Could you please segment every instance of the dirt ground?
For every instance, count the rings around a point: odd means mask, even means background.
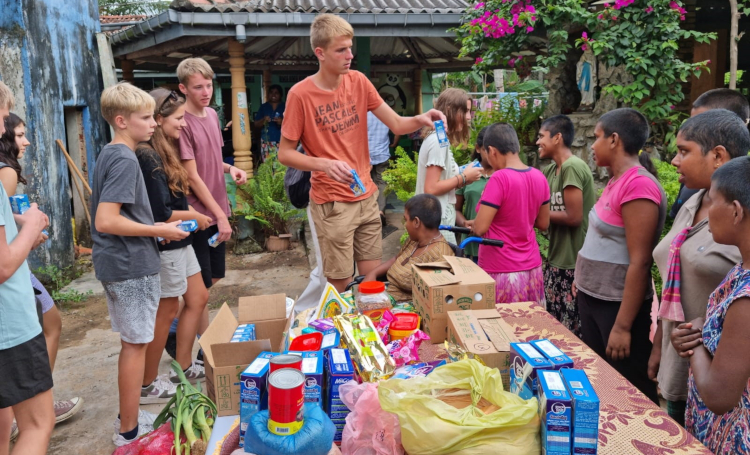
[[[110,455],[114,449],[111,439],[118,406],[117,377],[117,362],[120,345],[119,336],[111,331],[106,302],[98,283],[90,272],[72,284],[80,290],[93,289],[94,295],[79,303],[68,303],[62,309],[63,327],[57,361],[54,373],[55,397],[61,399],[76,396],[84,397],[83,410],[69,420],[56,426],[47,453],[58,455]],[[211,289],[209,301],[211,318],[224,301],[235,309],[240,296],[284,293],[295,299],[307,286],[311,262],[302,244],[294,244],[293,249],[279,253],[265,253],[237,256],[230,253],[227,257],[227,277]],[[392,227],[383,243],[384,258],[389,258],[398,252],[403,216],[399,207],[387,216]],[[164,353],[160,366],[160,373],[168,372],[171,359]],[[140,408],[157,414],[164,405],[145,405]],[[198,349],[197,342],[194,351]]]

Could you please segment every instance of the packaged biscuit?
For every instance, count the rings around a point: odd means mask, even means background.
[[[373,382],[390,377],[395,372],[395,362],[390,356],[375,327],[369,317],[358,314],[345,314],[333,317],[333,321],[341,336],[341,342],[343,346],[349,349],[350,356],[360,378],[367,382]]]

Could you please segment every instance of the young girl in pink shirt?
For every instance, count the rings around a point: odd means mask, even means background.
[[[496,303],[505,303],[527,301],[542,302],[544,298],[542,260],[534,228],[545,230],[549,227],[549,205],[550,193],[546,178],[541,171],[523,164],[519,156],[520,146],[515,130],[508,123],[496,123],[485,133],[484,146],[487,160],[495,171],[487,184],[477,207],[477,215],[473,228],[474,233],[487,238],[505,241],[504,248],[481,245],[479,251],[479,266],[496,280]]]

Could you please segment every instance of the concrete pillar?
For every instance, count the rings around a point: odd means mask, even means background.
[[[123,80],[134,84],[134,70],[135,62],[130,60],[121,60],[121,64],[122,76]]]
[[[358,71],[362,72],[367,78],[371,77],[371,64],[370,41],[370,37],[356,37],[357,57],[356,55],[357,63],[356,67]]]
[[[234,165],[243,170],[251,177],[253,173],[253,164],[251,151],[251,121],[248,108],[245,79],[245,54],[244,45],[233,38],[229,38],[228,44],[232,97],[231,103],[232,109],[232,134],[234,153]]]
[[[413,73],[414,82],[413,82],[415,101],[415,110],[414,115],[420,115],[423,111],[422,86],[422,69],[415,69]]]

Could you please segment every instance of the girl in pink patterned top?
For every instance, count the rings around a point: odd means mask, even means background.
[[[744,265],[750,258],[750,183],[747,178],[750,173],[750,157],[739,157],[722,166],[713,174],[711,188],[708,195],[712,202],[709,212],[709,228],[716,243],[738,246],[742,256],[742,262],[736,265],[709,298],[705,321],[701,318],[680,325],[670,333],[672,344],[681,357],[690,358],[690,369],[686,415],[686,429],[717,455],[750,454],[750,356],[750,339],[747,328],[750,323],[750,271]]]
[[[525,165],[519,157],[520,146],[515,130],[507,123],[496,123],[485,133],[484,142],[488,161],[495,171],[487,184],[476,209],[477,215],[473,227],[474,234],[493,239],[502,240],[506,243],[503,248],[481,245],[479,251],[479,266],[496,280],[496,303],[508,303],[525,301],[544,302],[542,261],[534,229],[546,230],[549,226],[549,210],[550,190],[545,176],[538,170]]]

